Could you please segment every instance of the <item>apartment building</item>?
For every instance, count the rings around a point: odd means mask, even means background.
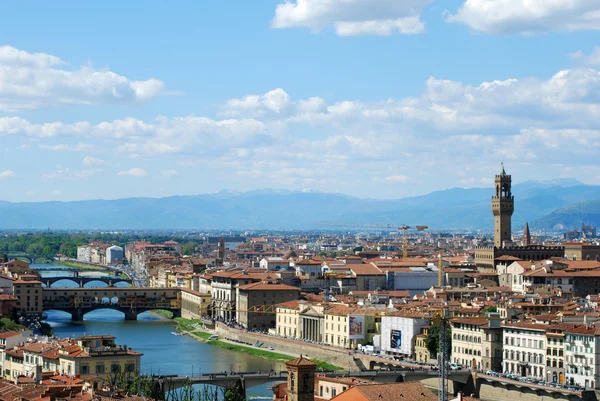
[[[226,271],[216,272],[212,274],[211,286],[212,306],[213,317],[222,321],[229,321],[237,319],[238,302],[237,297],[237,287],[255,282],[266,281],[277,282],[278,278],[273,272],[238,270]]]
[[[140,361],[142,354],[124,346],[115,345],[115,336],[84,336],[73,339],[61,339],[55,340],[44,338],[35,340],[31,338],[27,341],[4,351],[2,377],[7,380],[16,381],[19,376],[28,376],[40,380],[43,372],[52,371],[68,376],[94,376],[103,379],[107,379],[113,374],[121,372],[135,372],[140,370]]]
[[[356,349],[359,345],[372,344],[374,335],[380,333],[381,325],[381,315],[384,309],[376,307],[361,307],[342,305],[332,305],[324,310],[324,342],[329,345],[337,347],[352,349]]]
[[[565,356],[565,369],[566,383],[587,387],[595,388],[599,387],[600,377],[600,329],[591,326],[583,325],[578,326],[574,326],[565,330],[564,350]]]
[[[13,288],[14,294],[18,299],[16,306],[17,311],[21,314],[41,314],[43,311],[43,295],[42,284],[36,275],[22,275],[20,278],[13,281]]]
[[[565,363],[564,346],[565,330],[571,328],[571,324],[562,324],[553,324],[549,326],[546,332],[546,382],[553,383],[565,384]]]
[[[237,291],[238,308],[237,317],[237,323],[246,328],[259,329],[266,330],[272,328],[276,328],[276,315],[274,305],[298,299],[300,294],[300,288],[278,283],[262,282],[252,283],[238,286]]]
[[[451,321],[452,333],[452,346],[451,361],[460,364],[465,367],[483,370],[492,370],[499,371],[502,367],[502,328],[500,322],[499,314],[490,314],[486,317],[476,317],[455,319]]]
[[[503,350],[504,354],[503,367],[503,371],[521,376],[534,378],[538,380],[545,380],[546,376],[545,372],[546,366],[547,341],[546,334],[549,325],[524,322],[516,322],[503,325]]]

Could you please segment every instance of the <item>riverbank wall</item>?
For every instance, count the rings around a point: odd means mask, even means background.
[[[218,335],[230,340],[239,341],[245,343],[263,343],[265,348],[271,346],[277,350],[287,353],[307,356],[310,358],[315,358],[351,371],[359,370],[352,355],[346,350],[341,349],[337,350],[328,349],[317,344],[308,343],[301,341],[271,336],[263,334],[249,332],[232,328],[222,323],[216,323],[216,330]]]

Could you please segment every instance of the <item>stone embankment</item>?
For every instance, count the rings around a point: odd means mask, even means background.
[[[334,365],[342,367],[346,370],[352,371],[356,371],[358,367],[354,360],[353,353],[343,349],[332,349],[331,347],[323,346],[317,344],[262,334],[238,330],[221,323],[216,323],[216,331],[219,335],[229,340],[238,341],[245,343],[264,343],[263,348],[272,347],[276,350],[294,355],[302,355],[321,360]]]

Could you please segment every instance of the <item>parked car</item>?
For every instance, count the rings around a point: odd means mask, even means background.
[[[462,369],[462,366],[460,364],[452,363],[450,365],[450,369],[453,370],[458,370]]]

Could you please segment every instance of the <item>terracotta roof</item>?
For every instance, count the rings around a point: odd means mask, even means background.
[[[239,287],[240,290],[264,291],[286,291],[284,290],[292,291],[292,290],[296,291],[300,291],[300,288],[284,284],[270,284],[262,282],[255,282],[257,283],[252,283],[240,286]]]
[[[335,397],[331,400],[340,401],[363,401],[361,400],[370,401],[437,401],[438,397],[421,383],[417,382],[410,382],[408,383],[362,384],[357,385]]]
[[[4,332],[0,332],[0,339],[6,339],[15,336],[19,335],[19,332],[15,331],[2,331]]]
[[[306,358],[301,355],[299,358],[293,359],[286,362],[286,366],[317,366],[317,364],[309,359]]]

